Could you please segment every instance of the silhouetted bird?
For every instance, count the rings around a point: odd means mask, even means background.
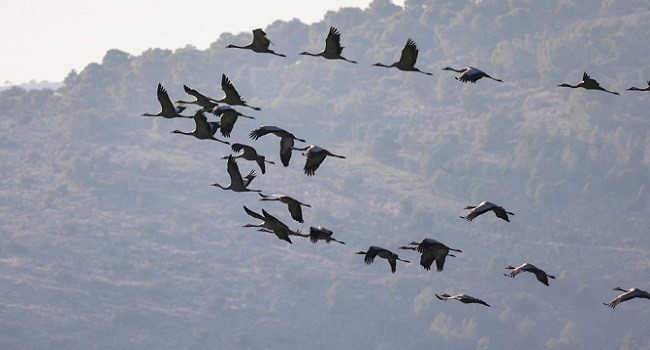
[[[491,306],[484,301],[480,299],[464,294],[451,295],[447,294],[440,294],[442,295],[435,294],[438,299],[446,301],[447,300],[457,300],[463,303],[467,304],[472,303],[476,303],[484,305],[488,307],[490,307]]]
[[[280,158],[283,165],[287,167],[291,158],[294,147],[294,140],[305,142],[305,140],[297,138],[291,133],[281,128],[274,126],[269,126],[265,125],[258,128],[252,131],[249,135],[251,139],[256,140],[265,135],[271,133],[281,138],[280,143]]]
[[[251,161],[256,161],[261,170],[262,174],[265,174],[265,163],[274,164],[274,162],[266,160],[265,156],[258,154],[256,150],[252,147],[244,144],[239,143],[235,143],[231,145],[231,150],[234,152],[241,152],[241,153],[231,157],[236,158],[240,158]],[[228,159],[228,156],[226,156],[221,159]]]
[[[650,294],[646,291],[636,288],[624,289],[617,287],[612,290],[622,291],[625,293],[620,294],[616,299],[609,303],[602,303],[608,306],[614,308],[621,303],[635,298],[643,298],[650,299]]]
[[[502,80],[498,79],[492,77],[486,73],[474,67],[469,66],[461,69],[455,69],[451,67],[446,67],[441,70],[455,71],[453,72],[463,73],[454,79],[465,83],[469,82],[474,83],[478,80],[484,77],[500,82],[504,82]]]
[[[192,118],[192,116],[187,116],[179,114],[185,110],[185,107],[176,107],[173,105],[165,88],[159,83],[157,89],[157,98],[161,106],[161,109],[157,114],[143,113],[142,116],[154,117],[175,118]]]
[[[358,63],[355,61],[349,60],[341,56],[342,51],[344,47],[340,45],[340,34],[337,28],[331,26],[328,35],[326,39],[326,46],[324,50],[316,54],[307,52],[300,53],[300,55],[318,56],[323,57],[330,60],[337,59],[343,60],[352,63]]]
[[[345,156],[338,155],[334,154],[323,148],[314,145],[310,145],[304,148],[294,148],[294,150],[306,151],[302,154],[306,156],[306,162],[304,168],[304,172],[307,176],[311,176],[315,175],[315,172],[327,156],[330,156],[345,159]]]
[[[625,90],[628,91],[640,91],[649,92],[650,90],[650,81],[647,81],[648,86],[644,88],[631,87]]]
[[[590,90],[598,90],[610,93],[611,94],[620,95],[619,93],[606,90],[606,89],[602,88],[596,80],[592,78],[584,71],[582,80],[575,86],[565,83],[558,85],[560,87],[578,88],[582,88]]]
[[[255,119],[254,117],[245,115],[241,113],[229,106],[218,106],[211,110],[213,114],[220,117],[221,127],[221,132],[224,137],[230,137],[230,135],[239,116],[251,119]]]
[[[392,274],[396,272],[396,262],[397,260],[405,262],[410,264],[410,261],[400,259],[398,255],[384,248],[376,246],[370,246],[367,251],[360,251],[355,254],[365,255],[364,262],[371,265],[377,255],[382,258],[387,259],[391,267]]]
[[[273,43],[267,38],[267,34],[260,28],[252,30],[253,38],[252,42],[245,46],[239,46],[231,44],[225,47],[230,48],[248,49],[258,53],[267,53],[282,57],[287,57],[283,54],[279,54],[268,48]]]
[[[220,140],[214,137],[214,135],[221,125],[218,121],[208,122],[206,117],[201,110],[200,110],[195,113],[194,117],[195,125],[195,129],[189,132],[179,131],[181,130],[175,130],[170,133],[174,133],[193,136],[198,139],[203,140],[212,140],[220,142],[225,144],[229,144],[229,142]]]
[[[260,193],[261,201],[279,201],[286,204],[290,213],[292,218],[296,221],[303,223],[302,206],[311,207],[311,205],[303,203],[289,196],[285,195],[278,194],[270,195],[265,195]]]
[[[182,105],[189,104],[193,104],[197,105],[201,107],[203,111],[209,111],[218,106],[217,100],[206,96],[200,93],[196,90],[190,88],[186,85],[183,85],[185,92],[192,96],[196,99],[192,101],[187,101],[179,100],[175,103]]]
[[[547,286],[549,286],[548,278],[555,279],[555,276],[548,275],[546,272],[538,268],[533,265],[526,262],[520,266],[516,268],[512,266],[505,267],[506,269],[510,269],[514,271],[503,275],[505,276],[513,278],[517,275],[522,272],[529,272],[534,274],[539,281]]]
[[[425,238],[420,242],[411,242],[410,245],[399,247],[399,249],[407,249],[414,250],[420,253],[421,255],[420,265],[426,270],[430,270],[434,260],[436,263],[437,271],[443,271],[445,260],[447,256],[455,257],[455,255],[449,253],[450,251],[463,252],[460,250],[451,248],[440,242],[434,239],[429,238]]]
[[[225,94],[223,98],[216,101],[219,103],[224,103],[232,106],[239,105],[251,108],[255,110],[261,110],[261,108],[248,105],[246,101],[242,98],[231,82],[225,74],[222,75],[221,87]]]
[[[252,190],[247,188],[256,176],[255,170],[251,170],[249,174],[246,177],[242,178],[239,168],[235,160],[232,156],[229,156],[228,161],[227,167],[227,171],[230,177],[230,184],[225,187],[217,183],[213,183],[211,186],[219,187],[224,190],[231,190],[235,192],[261,192],[261,190]]]
[[[483,214],[489,211],[493,211],[497,217],[502,219],[508,222],[510,222],[508,215],[514,215],[514,213],[506,211],[503,207],[499,206],[487,201],[482,201],[479,205],[475,206],[468,206],[463,209],[471,209],[470,213],[466,217],[460,216],[460,217],[468,221],[471,221],[478,216]]]
[[[406,44],[401,53],[400,59],[390,65],[386,65],[381,63],[377,63],[372,66],[389,68],[394,67],[400,70],[405,71],[410,71],[422,73],[428,75],[434,75],[431,73],[422,71],[414,67],[416,63],[419,51],[416,44],[413,40],[409,38]]]
[[[345,242],[337,240],[331,236],[334,234],[331,230],[325,228],[320,226],[316,227],[311,226],[309,236],[311,242],[315,244],[319,240],[323,240],[328,244],[332,241],[345,245]]]

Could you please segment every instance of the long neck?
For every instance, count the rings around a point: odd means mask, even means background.
[[[307,55],[316,57],[319,56],[323,56],[323,52],[317,53],[317,54],[306,52],[302,52],[301,55]]]
[[[461,73],[465,72],[465,69],[455,69],[451,67],[447,67],[446,70],[451,70],[456,72]]]
[[[378,63],[374,64],[374,66],[388,68],[396,67],[397,63],[396,61],[395,63],[394,63],[390,65],[386,65],[382,63]]]
[[[170,133],[173,133],[187,135],[193,136],[193,132],[186,132],[178,130],[175,130]]]
[[[231,48],[246,49],[250,49],[250,45],[244,46],[239,46],[231,44],[232,45],[228,45],[227,48]]]

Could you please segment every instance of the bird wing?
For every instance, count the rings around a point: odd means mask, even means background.
[[[245,187],[243,181],[239,168],[234,158],[233,158],[231,154],[228,158],[227,171],[230,177],[231,183],[231,187],[236,188],[243,188]]]
[[[230,137],[230,135],[238,118],[237,114],[233,110],[229,110],[222,113],[220,118],[221,124],[221,134],[225,137]]]
[[[294,139],[290,137],[282,137],[280,143],[280,156],[282,164],[286,167],[288,166],[291,158],[294,144]]]
[[[233,143],[231,146],[231,150],[238,153],[248,148],[252,148],[252,147],[239,143]]]
[[[531,269],[530,272],[533,272],[535,275],[538,281],[539,281],[547,286],[549,286],[548,277],[546,273],[542,270],[537,268],[533,269]]]
[[[391,267],[392,274],[393,273],[397,272],[396,271],[396,263],[397,265],[396,261],[398,260],[394,259],[387,259]]]
[[[253,43],[257,44],[257,46],[267,49],[269,48],[270,44],[272,44],[272,42],[267,38],[266,34],[262,29],[258,28],[253,30]]]
[[[420,264],[425,270],[429,271],[434,261],[436,260],[433,251],[429,250],[422,252],[421,255],[420,260]]]
[[[195,128],[196,132],[200,132],[199,131],[207,133],[211,132],[211,129],[207,121],[207,118],[201,110],[199,110],[194,114]]]
[[[300,202],[292,198],[287,196],[288,200],[287,202],[288,208],[292,218],[296,221],[303,223],[304,221]]]
[[[413,40],[409,38],[404,48],[403,48],[399,62],[399,65],[402,66],[413,67],[415,64],[417,59],[418,53],[417,45]]]
[[[161,106],[163,113],[161,114],[166,115],[172,115],[176,114],[176,109],[172,103],[169,97],[168,93],[164,87],[159,82],[157,90],[157,98]]]
[[[448,249],[444,249],[440,248],[442,249],[436,249],[435,252],[435,256],[437,271],[441,272],[442,271],[443,271],[445,261],[448,253]]]
[[[343,47],[340,44],[340,33],[337,28],[331,26],[328,35],[326,39],[326,43],[325,52],[330,52],[336,55],[341,55]]]
[[[326,152],[320,151],[314,148],[310,148],[306,154],[307,156],[304,168],[304,172],[309,176],[313,176],[320,165],[326,157]]]
[[[245,206],[243,206],[244,209],[247,214],[252,217],[263,221],[265,220],[264,216],[251,210]]]
[[[238,101],[241,103],[245,103],[245,102],[237,91],[234,86],[229,79],[225,74],[222,74],[222,78],[221,87],[224,92],[226,95],[225,100],[232,102],[233,101]],[[234,104],[232,103],[227,103],[230,104]]]

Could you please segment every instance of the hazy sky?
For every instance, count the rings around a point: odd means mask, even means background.
[[[82,70],[89,62],[100,62],[107,50],[115,48],[136,55],[151,47],[174,49],[190,44],[204,50],[224,32],[236,33],[266,26],[278,19],[285,20],[297,18],[306,23],[320,21],[328,10],[337,10],[342,7],[355,7],[366,8],[372,0],[329,0],[325,1],[281,0],[270,1],[254,0],[138,0],[134,1],[116,0],[59,0],[55,1],[35,0],[3,1],[0,5],[0,22],[4,28],[0,61],[0,85],[25,83],[30,80],[61,81],[73,69]],[[401,5],[404,1],[392,1]]]

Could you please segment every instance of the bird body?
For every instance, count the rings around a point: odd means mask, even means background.
[[[600,85],[596,80],[592,78],[584,71],[582,80],[576,85],[572,85],[565,83],[558,85],[560,87],[578,88],[582,88],[590,90],[598,90],[610,93],[616,95],[621,95],[617,92],[613,92],[605,89],[600,86]]]
[[[311,226],[309,236],[311,242],[315,244],[319,240],[323,240],[328,244],[332,241],[345,245],[345,242],[332,238],[333,232],[330,230],[320,226],[316,227]]]
[[[503,275],[513,278],[517,275],[522,272],[529,272],[534,274],[539,281],[547,286],[549,286],[548,278],[555,279],[555,276],[548,275],[546,272],[527,262],[516,268],[512,266],[505,267],[506,269],[510,269],[514,271]]]
[[[303,223],[302,206],[311,207],[311,205],[303,203],[289,196],[285,195],[278,194],[270,195],[265,195],[260,193],[261,198],[259,199],[262,201],[279,201],[285,204],[287,204],[289,212],[294,220]]]
[[[251,161],[256,161],[261,170],[262,174],[265,174],[265,163],[274,164],[274,162],[266,160],[265,156],[258,154],[254,147],[239,143],[235,143],[231,145],[231,150],[234,152],[242,152],[232,158],[240,158]],[[221,159],[228,159],[228,156],[224,157]]]
[[[252,42],[247,45],[243,46],[239,46],[231,44],[225,47],[228,48],[249,49],[257,53],[267,53],[282,57],[287,57],[283,54],[279,54],[268,48],[273,43],[267,38],[267,34],[260,28],[252,30],[253,36]]]
[[[465,83],[469,82],[474,83],[478,80],[484,77],[500,82],[504,82],[502,80],[498,79],[492,77],[486,73],[474,67],[468,66],[461,69],[455,69],[451,67],[446,67],[441,70],[445,70],[454,71],[462,74],[454,79]]]
[[[189,132],[179,131],[181,130],[175,130],[170,133],[173,133],[193,136],[196,138],[202,140],[212,140],[227,144],[229,144],[229,142],[217,139],[214,135],[221,125],[218,121],[208,122],[206,117],[201,109],[195,113],[194,117],[195,125],[195,129]]]
[[[445,260],[447,256],[456,256],[448,252],[452,251],[457,252],[462,252],[461,250],[448,247],[444,244],[434,239],[426,238],[419,242],[411,242],[410,245],[400,247],[400,249],[407,249],[414,250],[420,253],[421,255],[420,265],[426,270],[430,270],[434,260],[436,264],[437,271],[443,271]]]
[[[190,88],[186,85],[183,85],[185,92],[192,96],[196,99],[192,101],[184,101],[182,100],[176,101],[177,104],[182,105],[189,104],[193,104],[197,105],[201,107],[203,111],[209,111],[218,106],[217,100],[199,93],[198,91]]]
[[[463,209],[471,209],[470,213],[466,217],[460,216],[467,221],[471,221],[475,218],[489,211],[493,211],[497,217],[502,219],[508,222],[510,222],[508,215],[514,215],[514,213],[506,211],[503,207],[497,205],[487,201],[484,201],[476,206],[467,206]]]
[[[323,148],[319,147],[315,145],[310,145],[304,148],[294,148],[295,150],[299,150],[306,151],[302,154],[306,156],[306,162],[304,168],[304,172],[307,176],[311,176],[315,175],[315,171],[319,168],[320,164],[324,161],[327,156],[330,156],[345,159],[345,156],[338,155],[334,154]]]
[[[232,106],[237,105],[248,107],[255,110],[261,110],[261,108],[248,105],[247,103],[241,96],[235,88],[228,77],[224,73],[222,76],[221,87],[225,94],[225,95],[222,99],[215,101],[219,103],[224,103]]]
[[[180,106],[178,107],[174,107],[165,88],[159,82],[157,89],[157,98],[161,106],[161,110],[155,114],[147,113],[143,113],[142,116],[154,117],[175,118],[192,118],[192,116],[187,116],[179,114],[185,110],[185,107]]]
[[[248,187],[252,181],[256,176],[255,170],[251,170],[249,174],[246,177],[242,178],[239,168],[235,160],[231,155],[228,159],[227,170],[231,181],[229,185],[225,187],[217,183],[212,184],[212,186],[218,187],[224,190],[230,190],[236,192],[261,192],[261,190],[252,190],[248,188]]]
[[[365,264],[372,264],[376,255],[382,258],[387,259],[390,265],[392,273],[396,273],[396,262],[397,260],[405,262],[410,264],[410,261],[400,259],[398,255],[387,249],[374,245],[369,247],[367,251],[360,251],[355,254],[365,255],[364,260]]]
[[[243,114],[231,107],[227,105],[223,106],[217,106],[210,111],[215,115],[220,117],[221,127],[221,132],[224,137],[229,137],[234,127],[235,122],[237,121],[238,117],[243,117],[251,119],[255,119],[254,117]]]
[[[650,92],[650,81],[647,81],[648,86],[644,88],[631,87],[625,90],[628,91],[639,91]]]
[[[286,167],[288,166],[294,149],[294,140],[305,142],[305,140],[297,138],[291,133],[279,127],[273,126],[264,125],[252,131],[249,135],[251,139],[256,140],[265,135],[271,133],[281,138],[280,143],[280,157],[282,164]]]
[[[484,301],[480,299],[464,294],[451,295],[447,294],[440,294],[442,295],[435,294],[438,299],[446,301],[447,300],[457,300],[463,303],[467,304],[472,303],[476,303],[484,305],[488,307],[490,307],[491,306]]]
[[[372,66],[390,68],[394,67],[403,71],[412,71],[422,73],[428,75],[434,75],[431,73],[422,71],[414,67],[416,63],[419,51],[416,44],[413,40],[409,38],[406,44],[401,53],[400,59],[390,65],[386,65],[381,63],[377,63]]]
[[[643,298],[650,299],[650,293],[646,291],[636,288],[624,289],[617,287],[613,289],[619,291],[625,292],[619,295],[618,295],[616,299],[609,303],[602,303],[608,306],[614,308],[621,303],[635,298]]]
[[[337,28],[331,26],[326,39],[326,46],[324,50],[316,54],[307,52],[303,52],[299,55],[319,56],[330,60],[337,59],[343,60],[352,63],[358,63],[355,61],[349,60],[341,56],[342,51],[344,47],[340,43],[340,33]]]

